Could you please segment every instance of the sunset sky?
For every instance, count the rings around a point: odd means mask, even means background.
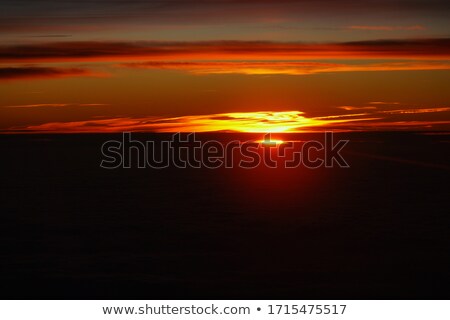
[[[341,130],[450,130],[450,5],[449,1],[387,0],[334,1],[330,0],[265,0],[261,1],[235,0],[201,1],[87,0],[59,1],[5,0],[0,5],[0,133],[66,132],[173,131],[301,131],[330,129]]]

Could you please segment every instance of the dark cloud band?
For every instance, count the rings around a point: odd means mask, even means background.
[[[62,68],[40,67],[31,66],[29,67],[8,67],[0,68],[0,81],[27,79],[50,78],[74,77],[79,76],[95,76],[95,73],[91,72],[90,70],[78,68]]]
[[[55,61],[99,60],[119,60],[128,58],[157,59],[165,58],[172,59],[201,59],[210,60],[233,59],[284,59],[288,60],[305,59],[361,58],[427,58],[434,57],[445,59],[450,57],[450,38],[440,38],[436,39],[398,40],[385,40],[319,44],[297,43],[229,41],[181,42],[61,42],[42,44],[0,46],[0,61],[18,62],[23,61],[40,61],[44,60]]]

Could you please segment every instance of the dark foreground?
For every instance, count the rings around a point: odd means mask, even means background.
[[[1,253],[0,294],[2,299],[189,299],[260,299],[449,299],[450,169],[449,136],[406,133],[355,133],[344,135],[352,141],[344,153],[351,169],[263,169],[129,169],[106,170],[99,167],[101,143],[111,138],[120,139],[120,135],[44,135],[0,136],[1,158],[0,239]],[[158,135],[140,135],[141,138],[159,139]]]

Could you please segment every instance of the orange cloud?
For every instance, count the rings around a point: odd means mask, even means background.
[[[450,120],[446,121],[430,121],[420,120],[398,121],[378,121],[377,122],[375,118],[374,121],[368,121],[364,123],[355,122],[349,125],[333,124],[329,129],[336,129],[343,128],[349,131],[385,131],[408,130],[431,130],[439,127],[441,131],[446,128],[447,130],[450,124]]]
[[[291,62],[287,61],[277,62],[182,62],[160,61],[150,61],[146,62],[125,63],[120,65],[125,67],[141,69],[153,69],[172,70],[183,71],[195,74],[245,74],[249,75],[264,74],[278,74],[297,75],[318,73],[339,68],[342,65],[330,63],[308,62]]]
[[[373,111],[372,114],[376,113],[395,114],[415,114],[426,113],[443,112],[450,111],[450,108],[446,107],[438,107],[434,108],[417,108],[401,109],[380,111]],[[335,108],[341,109],[346,111],[365,110],[377,110],[377,106],[340,106]],[[383,102],[368,102],[372,105],[389,106],[399,105],[402,103],[396,102]]]
[[[376,105],[398,105],[402,103],[398,102],[394,102],[378,101],[371,101],[373,102],[369,102],[369,104]]]
[[[376,109],[376,107],[370,106],[339,106],[338,109],[341,109],[346,111],[363,110],[372,110]]]
[[[321,73],[348,72],[390,71],[429,70],[450,70],[450,62],[416,61],[369,64],[359,64],[357,65],[315,62],[298,62],[282,61],[260,62],[184,62],[162,61],[148,61],[146,62],[141,62],[125,63],[120,65],[126,67],[142,69],[150,69],[173,70],[188,72],[194,74],[230,74],[261,75],[274,74],[297,75],[303,75]]]
[[[383,111],[379,111],[379,113],[392,114],[417,114],[428,113],[445,112],[450,111],[450,107],[441,107],[439,108],[427,108],[407,109],[393,110]]]

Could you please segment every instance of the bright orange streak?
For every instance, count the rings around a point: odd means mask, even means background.
[[[297,62],[287,61],[265,62],[245,61],[247,62],[211,62],[207,61],[201,62],[151,61],[136,63],[124,63],[120,66],[139,69],[173,70],[186,72],[197,75],[208,74],[234,74],[257,75],[275,74],[296,75],[303,75],[321,73],[348,72],[404,71],[423,70],[450,70],[450,63],[446,61],[411,61],[407,62],[369,63],[357,65],[316,62]]]
[[[283,112],[248,112],[205,115],[186,116],[170,118],[160,118],[156,117],[140,118],[124,118],[102,119],[72,122],[59,122],[47,123],[35,126],[31,126],[11,128],[8,132],[46,132],[50,133],[55,132],[69,133],[80,132],[122,132],[126,131],[143,132],[208,132],[221,131],[266,133],[285,132],[300,132],[308,130],[315,127],[325,127],[328,125],[353,121],[374,120],[370,118],[332,119],[308,118],[303,116],[303,112],[297,111],[287,111]]]
[[[313,119],[302,116],[303,112],[297,111],[287,111],[285,112],[256,112],[234,113],[228,113],[204,116],[189,116],[177,118],[172,118],[176,122],[170,127],[162,128],[158,128],[157,131],[162,132],[172,132],[176,131],[193,132],[218,131],[256,132],[264,133],[285,132],[298,132],[307,127],[326,126],[331,121]],[[343,120],[336,120],[336,121],[340,122]]]

